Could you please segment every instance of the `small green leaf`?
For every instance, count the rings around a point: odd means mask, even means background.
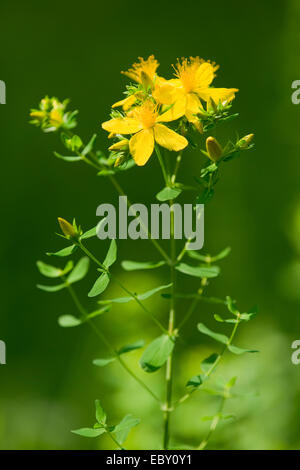
[[[199,375],[194,376],[190,379],[189,380],[186,385],[187,387],[191,386],[192,387],[197,388],[201,386],[205,380],[205,376],[204,376],[201,374]]]
[[[123,444],[127,437],[131,429],[136,426],[140,423],[140,419],[136,418],[129,414],[124,417],[120,423],[116,425],[113,431],[113,432],[116,436],[116,438],[120,444]]]
[[[56,292],[60,290],[61,290],[66,287],[66,284],[61,284],[53,286],[42,285],[38,284],[37,287],[38,288],[44,291],[49,292]]]
[[[124,260],[121,264],[122,268],[127,271],[142,270],[154,269],[162,266],[166,264],[166,262],[164,261],[154,262],[148,261],[150,262],[140,262],[128,260]]]
[[[239,312],[236,305],[236,301],[234,300],[229,296],[227,296],[226,299],[226,304],[228,309],[232,314],[237,315],[239,314]]]
[[[99,400],[95,400],[96,415],[96,419],[100,425],[105,425],[106,421],[106,414],[101,405]]]
[[[41,274],[47,277],[52,278],[56,278],[61,276],[62,274],[62,269],[54,267],[45,263],[41,261],[37,261],[37,266]]]
[[[102,358],[94,359],[92,362],[94,365],[99,367],[103,367],[114,361],[115,361],[116,358],[114,357],[109,357],[107,358]]]
[[[71,315],[63,315],[58,318],[58,324],[62,327],[67,328],[71,327],[75,327],[81,324],[82,324],[82,320]]]
[[[214,315],[215,320],[219,322],[231,323],[235,324],[233,323],[237,323],[240,321],[236,318],[224,319],[220,316],[221,315],[215,314]]]
[[[157,287],[142,294],[137,295],[138,300],[144,300],[150,297],[156,293],[172,286],[172,282],[170,284]],[[102,300],[98,301],[99,304],[114,303],[126,303],[131,301],[135,299],[134,298],[130,296],[126,296],[126,297],[117,298],[108,300]]]
[[[51,253],[50,252],[46,253],[49,257],[50,256],[64,257],[69,256],[74,253],[75,250],[76,252],[77,247],[76,245],[72,245],[58,251],[59,252]]]
[[[98,295],[102,293],[107,287],[110,281],[109,275],[106,273],[102,273],[100,277],[97,279],[92,288],[88,294],[88,297],[93,297]]]
[[[82,257],[78,262],[70,274],[67,279],[67,282],[70,284],[77,282],[84,278],[88,271],[89,267],[89,258],[87,257]]]
[[[231,247],[227,247],[218,254],[213,257],[213,262],[218,261],[222,259],[223,259],[229,255],[231,251]]]
[[[82,160],[83,159],[79,156],[64,156],[58,153],[59,152],[54,152],[54,155],[58,158],[63,160],[67,162],[77,162]]]
[[[211,369],[211,368],[216,361],[218,359],[219,355],[215,353],[212,354],[201,362],[201,369],[206,375]]]
[[[156,196],[157,199],[162,202],[163,201],[173,200],[175,199],[181,194],[182,190],[183,189],[178,188],[174,188],[166,187],[160,191]]]
[[[225,387],[227,388],[225,389],[230,389],[235,385],[237,378],[237,376],[235,376],[231,378],[227,383]]]
[[[145,341],[141,340],[134,343],[127,345],[126,345],[122,347],[117,351],[119,355],[121,355],[132,351],[138,349],[143,348],[145,343],[143,342]]]
[[[241,348],[233,345],[228,345],[228,347],[229,351],[233,353],[238,355],[246,353],[253,353],[260,352],[257,350],[253,350]]]
[[[109,303],[107,306],[103,307],[92,312],[88,314],[88,315],[87,319],[91,319],[103,314],[107,312],[111,309],[111,305]]]
[[[107,431],[103,428],[93,429],[95,428],[81,428],[79,429],[70,431],[73,433],[84,437],[93,438],[97,437],[106,432]]]
[[[149,344],[142,356],[140,360],[140,364],[144,371],[150,373],[154,372],[163,366],[172,352],[174,347],[174,341],[167,335],[161,335]]]
[[[94,134],[90,140],[81,153],[84,156],[91,152],[91,151],[93,148],[94,143],[96,138],[97,138],[97,134]]]
[[[224,344],[227,344],[229,339],[228,338],[227,336],[222,334],[216,333],[211,330],[204,325],[203,323],[199,323],[197,326],[198,330],[202,333],[208,336],[209,336],[215,340]]]
[[[110,246],[103,264],[106,268],[108,268],[112,265],[113,265],[117,258],[117,247],[116,240],[114,239],[112,240],[111,241]]]
[[[221,269],[217,266],[198,266],[194,267],[184,263],[181,263],[175,267],[175,269],[184,274],[185,274],[196,277],[203,278],[213,278],[219,275]]]

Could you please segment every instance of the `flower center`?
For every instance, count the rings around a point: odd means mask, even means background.
[[[152,127],[155,125],[158,114],[157,109],[154,104],[150,102],[146,102],[140,107],[135,109],[134,112],[135,116],[141,123],[144,129],[147,129]]]

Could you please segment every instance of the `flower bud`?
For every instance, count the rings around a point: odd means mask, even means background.
[[[206,139],[206,147],[208,155],[211,160],[215,162],[219,160],[222,155],[223,151],[222,148],[218,142],[215,138],[211,136]]]
[[[245,136],[237,142],[237,146],[241,149],[247,149],[249,147],[253,140],[254,136],[254,134],[249,134]]]
[[[68,238],[75,238],[77,235],[77,233],[74,227],[69,222],[62,218],[58,217],[58,221],[61,229],[64,235]]]
[[[123,150],[127,149],[129,144],[129,140],[127,139],[122,139],[109,147],[109,150]]]

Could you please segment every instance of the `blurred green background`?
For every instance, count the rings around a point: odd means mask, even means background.
[[[81,5],[69,1],[29,2],[1,0],[1,59],[0,78],[7,84],[7,104],[0,106],[1,187],[1,234],[0,255],[1,299],[0,338],[7,343],[7,365],[0,367],[0,449],[74,449],[111,448],[111,442],[105,438],[91,440],[72,435],[69,430],[94,424],[94,399],[99,397],[114,423],[128,412],[142,418],[142,424],[131,432],[128,448],[158,448],[161,443],[161,417],[151,399],[115,363],[100,370],[91,364],[92,359],[106,355],[105,350],[87,326],[63,331],[57,324],[58,315],[76,313],[66,291],[50,294],[36,290],[36,284],[42,280],[34,264],[38,258],[48,262],[45,252],[61,249],[65,243],[53,233],[58,230],[56,217],[75,218],[86,230],[96,224],[95,209],[102,202],[117,202],[109,181],[97,177],[91,169],[80,164],[70,165],[53,158],[53,150],[62,151],[57,135],[45,135],[28,124],[28,112],[46,94],[71,98],[71,109],[80,109],[78,132],[86,141],[94,131],[98,133],[98,147],[106,149],[108,136],[99,126],[108,116],[111,103],[119,99],[127,81],[121,75],[138,57],[154,53],[161,64],[158,73],[169,76],[177,57],[195,55],[216,61],[221,66],[214,85],[240,88],[232,110],[241,114],[239,119],[216,130],[219,139],[255,132],[256,148],[225,167],[214,199],[205,212],[205,252],[216,253],[229,244],[233,252],[222,264],[222,274],[209,288],[209,294],[222,297],[228,294],[237,299],[242,311],[257,303],[261,312],[255,321],[240,328],[237,345],[259,348],[259,355],[226,357],[216,376],[226,379],[238,375],[236,389],[248,396],[229,400],[225,412],[236,413],[236,420],[221,423],[208,448],[229,449],[300,449],[300,368],[291,363],[291,342],[300,337],[300,147],[299,140],[300,108],[291,103],[291,82],[300,78],[299,45],[300,4],[296,0],[276,1],[251,1],[247,7],[238,1],[130,2],[116,0],[112,3],[87,0]],[[212,313],[223,313],[219,307],[201,304],[183,333],[184,345],[177,356],[175,396],[181,395],[185,381],[198,372],[201,359],[219,347],[196,332],[196,323],[200,320],[213,328]],[[219,400],[199,392],[175,413],[172,423],[174,443],[198,445],[210,425],[200,418],[215,413]],[[115,308],[97,323],[116,346],[143,338],[148,342],[158,331],[134,304]],[[146,167],[125,172],[120,178],[131,200],[150,204],[163,184],[156,160],[152,158]],[[115,268],[131,288],[141,292],[166,281],[169,273],[163,270],[127,274]],[[119,259],[159,259],[148,242],[121,241],[119,245]],[[191,152],[186,154],[179,180],[184,181],[199,173],[204,158]],[[147,303],[164,322],[167,317],[167,303],[157,295]],[[96,275],[93,267],[79,290],[86,307],[92,308],[86,294]],[[138,372],[153,388],[160,389],[163,378],[161,371],[149,376]],[[195,290],[197,282],[181,275],[181,284],[185,291]],[[90,245],[102,258],[108,245],[96,241]],[[128,356],[128,362],[135,368],[140,355],[139,351]],[[109,297],[122,294],[113,284],[106,293]],[[187,306],[181,303],[179,316]]]

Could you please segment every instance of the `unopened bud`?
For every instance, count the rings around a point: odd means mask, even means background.
[[[127,139],[122,139],[109,147],[109,150],[123,150],[127,149],[129,144],[129,140]]]
[[[237,146],[241,149],[247,149],[249,147],[253,140],[254,136],[254,134],[249,134],[245,136],[237,142]]]
[[[208,137],[206,140],[206,147],[208,155],[211,160],[215,162],[219,160],[222,155],[223,151],[222,148],[218,142],[214,137]]]
[[[62,218],[58,217],[58,221],[61,229],[64,235],[68,238],[75,238],[77,235],[77,233],[74,227],[69,222]]]

